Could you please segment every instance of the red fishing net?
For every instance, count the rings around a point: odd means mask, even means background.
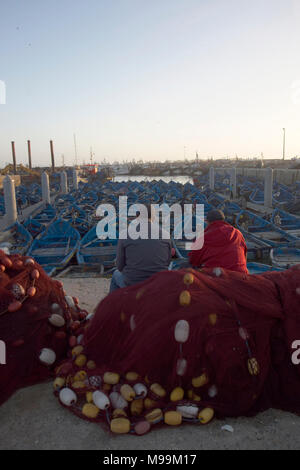
[[[296,268],[283,272],[274,272],[263,275],[249,275],[216,269],[186,270],[158,273],[143,283],[115,291],[100,303],[92,320],[87,327],[82,345],[68,352],[69,356],[57,370],[57,379],[54,386],[62,404],[81,417],[98,422],[108,422],[113,432],[142,434],[161,421],[173,426],[188,421],[205,424],[215,415],[219,417],[249,415],[271,407],[300,413],[300,387],[299,366],[292,363],[293,342],[300,339],[300,270]]]
[[[0,404],[4,402],[16,389],[39,382],[52,376],[55,365],[66,356],[69,343],[73,345],[77,343],[76,335],[80,335],[83,329],[87,312],[81,311],[77,304],[77,300],[65,295],[61,282],[50,279],[43,270],[33,259],[17,255],[7,256],[0,249],[0,339],[1,343],[0,368]]]

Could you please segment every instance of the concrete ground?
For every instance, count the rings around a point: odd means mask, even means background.
[[[82,420],[62,407],[52,393],[52,383],[50,382],[19,390],[5,403],[0,408],[0,450],[33,449],[37,450],[44,449],[116,450],[193,450],[216,449],[300,449],[300,417],[287,413],[275,410],[269,410],[252,418],[227,419],[223,421],[215,420],[206,426],[196,425],[183,425],[177,428],[161,427],[153,430],[147,435],[140,437],[129,435],[113,436],[105,430],[102,426]],[[65,290],[71,295],[79,297],[81,306],[91,312],[96,306],[100,299],[105,296],[108,290],[109,281],[105,279],[59,279],[64,282]],[[220,429],[225,424],[232,426],[233,432]]]

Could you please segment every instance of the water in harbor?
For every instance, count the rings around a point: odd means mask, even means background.
[[[155,180],[157,181],[161,180],[167,183],[171,181],[177,182],[183,184],[189,182],[193,185],[193,181],[192,177],[186,175],[166,176],[147,176],[119,175],[120,176],[115,176],[113,179],[114,182],[135,181],[139,182],[146,181],[151,181]]]

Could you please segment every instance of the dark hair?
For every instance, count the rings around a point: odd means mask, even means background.
[[[223,211],[215,209],[210,211],[209,211],[207,215],[207,221],[211,223],[212,222],[220,220],[225,220],[225,217]]]

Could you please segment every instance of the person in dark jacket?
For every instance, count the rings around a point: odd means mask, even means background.
[[[219,267],[230,270],[248,274],[247,265],[247,247],[242,233],[237,229],[225,222],[225,217],[223,212],[219,210],[212,210],[207,215],[207,219],[208,225],[204,232],[204,243],[202,249],[197,249],[197,241],[194,243],[192,251],[189,252],[189,261],[192,266],[199,267]]]
[[[116,263],[117,268],[113,274],[110,287],[110,292],[128,286],[144,281],[159,271],[167,270],[171,261],[172,247],[171,240],[160,231],[160,238],[156,239],[151,239],[151,217],[146,221],[148,224],[148,239],[143,239],[139,238],[134,240],[129,237],[126,239],[118,240]]]

